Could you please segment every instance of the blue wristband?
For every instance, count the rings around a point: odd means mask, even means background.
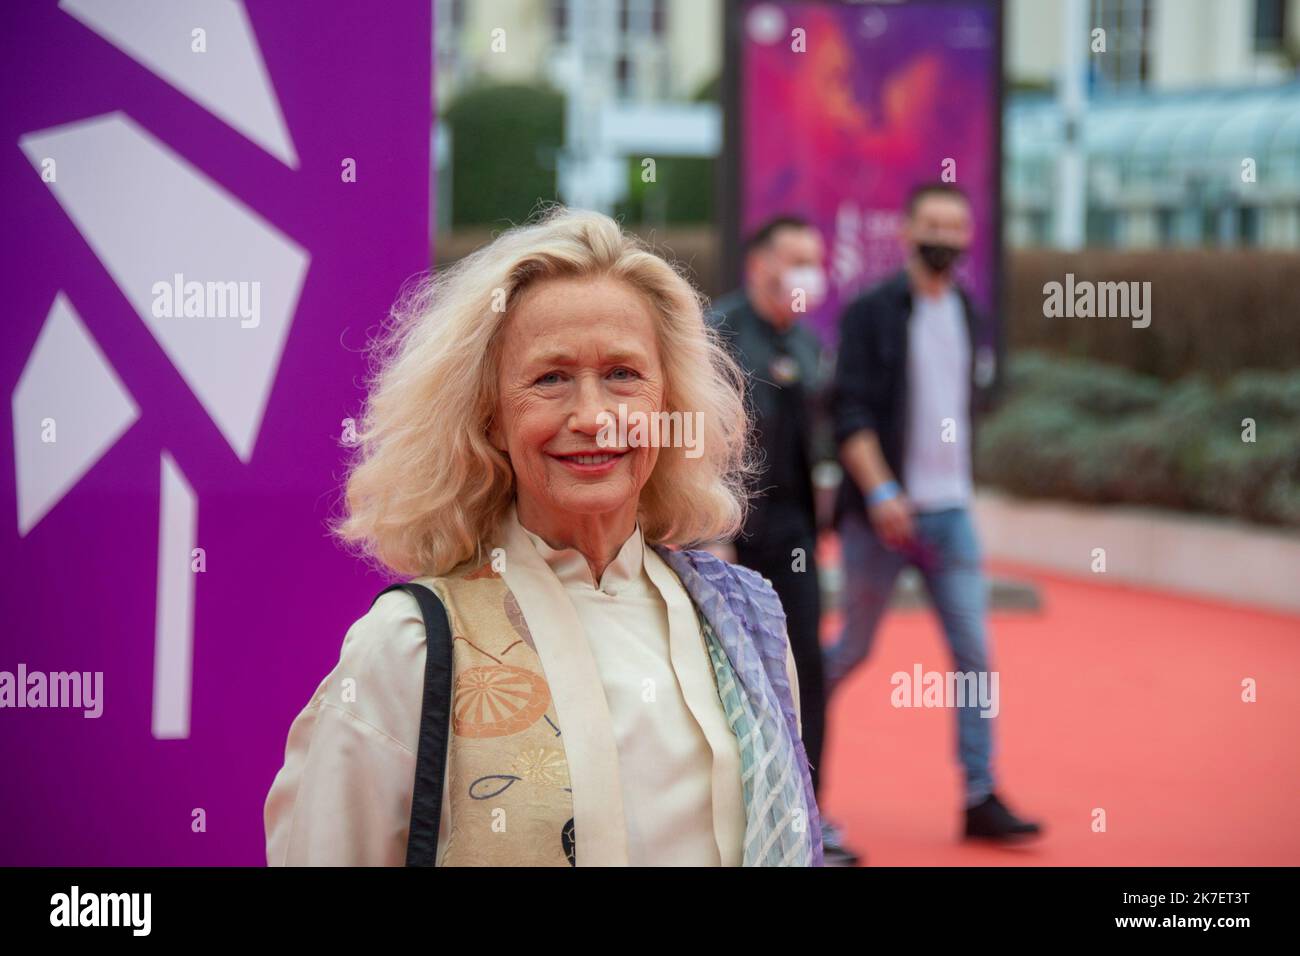
[[[897,482],[891,480],[883,483],[875,487],[867,496],[866,500],[869,505],[874,506],[899,496],[901,489]]]

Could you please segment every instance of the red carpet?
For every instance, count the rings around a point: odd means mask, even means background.
[[[1300,865],[1300,746],[1300,617],[1002,567],[994,569],[1036,582],[1043,591],[1042,613],[996,612],[990,619],[993,667],[1000,672],[1001,711],[996,720],[994,762],[1000,790],[1012,810],[1044,821],[1048,832],[1035,845],[1018,848],[987,847],[959,841],[960,774],[955,756],[955,717],[951,710],[891,707],[889,676],[896,671],[951,669],[945,645],[929,611],[894,612],[884,621],[871,658],[847,680],[831,704],[821,807],[842,828],[850,845],[866,853],[868,865]],[[1244,678],[1255,678],[1258,702],[1241,701]],[[1092,832],[1093,808],[1106,810],[1106,833]],[[824,621],[826,637],[840,627],[836,614]]]

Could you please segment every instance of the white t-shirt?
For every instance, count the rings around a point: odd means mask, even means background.
[[[962,301],[952,287],[938,297],[915,296],[909,328],[908,365],[908,416],[904,460],[904,481],[909,499],[918,511],[933,511],[966,505],[971,495],[969,389],[970,342],[964,320]]]

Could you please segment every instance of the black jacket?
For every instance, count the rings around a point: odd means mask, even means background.
[[[846,305],[841,317],[839,346],[833,389],[834,439],[837,447],[856,432],[866,429],[876,432],[886,462],[900,484],[906,489],[906,476],[903,469],[907,418],[909,321],[912,310],[912,291],[906,271],[901,271]],[[981,315],[965,291],[959,288],[970,344],[971,431],[978,415],[988,410],[996,400],[1001,384],[1002,349],[997,330]],[[850,512],[865,514],[863,493],[846,470],[837,498],[835,520]],[[974,449],[974,434],[970,446]]]
[[[820,340],[812,330],[798,322],[782,333],[755,312],[744,291],[737,291],[715,302],[710,317],[747,377],[747,403],[754,421],[754,441],[762,460],[762,473],[754,488],[750,511],[739,543],[757,547],[780,548],[817,532],[811,470],[818,451],[815,441],[819,421],[824,419],[829,375],[822,369]],[[772,364],[784,356],[792,359],[798,375],[785,374],[783,382]]]

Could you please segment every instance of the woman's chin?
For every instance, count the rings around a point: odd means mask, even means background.
[[[557,504],[561,511],[571,514],[593,515],[614,512],[636,502],[636,495],[630,493],[624,482],[599,482],[586,486],[573,488],[558,497]]]

